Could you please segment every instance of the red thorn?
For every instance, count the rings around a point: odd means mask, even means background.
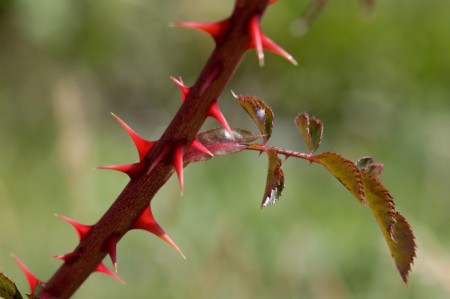
[[[179,248],[175,243],[165,232],[159,225],[156,221],[152,213],[151,207],[147,206],[141,213],[135,222],[132,227],[134,229],[138,229],[145,230],[159,237],[165,241],[171,246],[185,259],[185,256]]]
[[[76,230],[79,238],[81,240],[85,238],[89,232],[91,230],[92,226],[86,225],[81,224],[70,218],[61,215],[55,214],[55,215],[71,224]]]
[[[217,101],[216,101],[212,103],[207,112],[207,115],[216,119],[231,135],[232,136],[234,136],[234,134],[232,130],[222,113],[218,105]]]
[[[101,263],[96,267],[95,271],[98,272],[103,273],[109,276],[110,276],[123,284],[125,284],[125,282],[115,273],[110,270],[102,263]]]
[[[260,66],[264,66],[264,54],[263,49],[273,52],[288,60],[295,65],[298,65],[297,61],[293,57],[293,56],[288,53],[282,48],[275,43],[269,38],[264,34],[262,33],[260,25],[260,20],[259,16],[253,16],[249,24],[249,31],[251,38],[250,45],[249,43],[249,48],[255,48],[258,58]]]
[[[292,55],[291,55],[282,48],[275,43],[269,38],[265,35],[264,36],[263,34],[262,39],[263,48],[276,54],[286,59],[296,66],[298,65],[298,63]]]
[[[179,80],[173,77],[170,77],[173,82],[179,87],[181,91],[182,101],[184,101],[186,97],[189,92],[190,88],[185,86],[181,77],[179,77]]]
[[[30,294],[34,294],[35,288],[38,283],[42,283],[42,281],[37,278],[28,268],[19,258],[14,255],[12,255],[12,256],[23,272],[24,273],[29,285],[30,289]]]
[[[199,151],[212,157],[214,156],[197,138],[195,138],[192,142],[190,147],[195,149]]]
[[[260,18],[257,16],[253,16],[251,20],[250,19],[249,27],[250,25],[249,31],[251,38],[250,44],[250,48],[253,47],[255,48],[260,66],[264,66],[264,55],[262,43],[262,34],[260,26]]]
[[[144,161],[140,162],[131,164],[115,165],[100,166],[96,168],[99,169],[103,169],[114,170],[119,171],[126,174],[130,177],[131,181],[137,178],[141,175],[142,175],[144,171],[145,165]]]
[[[130,127],[121,119],[116,115],[113,113],[111,113],[122,126],[126,131],[133,141],[135,145],[139,155],[140,161],[142,161],[145,156],[146,156],[153,146],[156,143],[145,139],[140,136]]]
[[[228,19],[216,22],[201,23],[195,22],[179,22],[173,23],[170,25],[177,27],[189,28],[199,30],[205,32],[211,36],[214,40],[216,43],[220,42],[221,38],[228,27],[229,21]]]
[[[80,255],[78,251],[74,251],[72,252],[67,254],[61,255],[52,255],[52,257],[56,259],[63,260],[65,262],[70,262],[74,260],[74,259]]]
[[[117,273],[117,261],[116,256],[117,258],[116,251],[116,246],[119,240],[119,239],[118,235],[112,235],[108,240],[106,244],[106,250],[108,253],[110,257],[114,267],[115,273]]]
[[[174,150],[172,159],[172,163],[178,176],[179,182],[180,184],[181,194],[183,194],[184,184],[184,179],[183,170],[184,164],[183,162],[184,148],[185,147],[184,143],[181,143],[176,146]]]

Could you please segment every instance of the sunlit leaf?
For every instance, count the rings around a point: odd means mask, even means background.
[[[11,281],[5,274],[1,273],[0,274],[0,298],[11,299],[20,299],[24,298],[21,295],[14,282]]]
[[[278,201],[282,194],[284,187],[284,174],[281,168],[281,161],[275,151],[268,151],[268,170],[265,190],[261,206],[261,208],[274,204]]]
[[[241,129],[233,129],[234,137],[224,128],[219,128],[200,133],[197,137],[201,144],[215,156],[223,156],[232,154],[244,150],[248,144],[262,138],[262,134],[256,134],[247,130]],[[189,149],[184,156],[184,162],[187,163],[192,162],[205,161],[211,158],[211,156],[203,152],[192,150],[194,149]]]
[[[323,130],[323,125],[321,121],[312,116],[305,112],[302,112],[297,115],[295,119],[295,123],[300,132],[303,136],[307,144],[310,153],[314,152],[318,149],[320,145],[322,140]]]
[[[274,117],[272,109],[266,105],[263,101],[256,97],[252,96],[244,96],[240,95],[235,98],[253,120],[259,129],[262,134],[266,136],[263,137],[263,143],[265,144],[271,136],[272,132]]]
[[[365,203],[364,190],[362,181],[361,172],[352,161],[350,161],[335,153],[331,152],[326,152],[315,156],[317,162],[321,164],[343,184],[361,203]]]
[[[413,232],[405,217],[400,214],[395,208],[392,197],[389,193],[379,181],[368,173],[363,172],[362,175],[365,192],[366,200],[374,215],[381,229],[397,268],[404,282],[407,283],[409,273],[416,255],[415,252],[416,246]]]

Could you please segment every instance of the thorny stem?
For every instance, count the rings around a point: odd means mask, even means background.
[[[195,83],[190,90],[183,104],[160,139],[145,158],[149,165],[167,152],[167,148],[171,148],[180,142],[190,143],[194,138],[204,122],[208,108],[221,94],[234,72],[247,49],[250,39],[248,31],[249,21],[255,16],[262,16],[270,0],[237,0],[228,28],[221,40],[216,47]],[[88,236],[83,239],[74,251],[79,254],[74,258],[63,264],[45,285],[42,291],[38,294],[36,298],[69,298],[81,285],[94,270],[107,254],[105,245],[113,235],[120,239],[133,225],[141,211],[146,207],[157,192],[167,181],[173,172],[173,166],[165,159],[160,159],[160,163],[153,167],[151,172],[129,182],[123,191],[105,214],[93,227]]]
[[[263,151],[264,152],[273,151],[279,154],[283,154],[286,158],[290,157],[294,157],[310,161],[311,163],[316,162],[318,162],[317,158],[312,154],[308,154],[289,150],[281,148],[259,144],[251,144],[245,149],[248,150],[259,151],[259,152]]]

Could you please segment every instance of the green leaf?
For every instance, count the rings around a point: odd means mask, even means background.
[[[322,140],[323,130],[323,125],[321,121],[312,116],[305,112],[302,112],[297,115],[295,119],[295,123],[300,132],[303,136],[307,144],[310,153],[317,151],[320,145]]]
[[[263,144],[265,144],[271,136],[273,127],[274,115],[272,109],[266,105],[263,101],[256,97],[252,96],[241,96],[243,95],[235,96],[235,97],[238,102],[249,115],[253,120],[259,129],[262,134],[264,135],[263,140]]]
[[[224,128],[218,128],[203,132],[197,135],[197,138],[203,146],[209,150],[214,156],[223,156],[232,154],[244,150],[248,144],[262,138],[262,134],[256,134],[247,130],[241,129],[233,129],[234,137]],[[190,148],[184,153],[184,161],[188,163],[191,162],[205,161],[211,158],[211,156],[203,152]]]
[[[361,173],[354,163],[333,152],[326,152],[315,156],[317,162],[321,164],[343,184],[360,202],[364,204],[365,202],[364,190],[362,180]]]
[[[1,298],[10,299],[20,299],[24,298],[21,295],[14,282],[13,282],[4,274],[0,272],[0,296]]]
[[[281,168],[281,161],[275,151],[268,151],[268,170],[265,190],[262,202],[261,204],[261,208],[264,208],[277,202],[281,196],[284,189],[284,184],[285,180],[284,178],[284,174]]]
[[[366,200],[376,219],[381,229],[397,268],[404,282],[407,283],[409,273],[416,255],[415,252],[416,247],[414,234],[409,224],[403,215],[400,214],[395,208],[392,197],[382,184],[374,177],[363,171],[362,176],[365,190]]]

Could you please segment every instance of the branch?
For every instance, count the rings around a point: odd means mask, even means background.
[[[160,139],[144,159],[151,168],[149,172],[131,180],[103,217],[93,226],[89,234],[81,240],[80,244],[74,251],[75,255],[61,266],[45,285],[42,291],[38,294],[36,298],[69,298],[95,269],[103,259],[107,253],[105,245],[111,237],[120,239],[132,226],[140,214],[158,191],[167,181],[173,172],[174,168],[166,158],[176,145],[181,143],[188,144],[193,140],[203,124],[210,106],[218,99],[234,72],[247,49],[250,42],[249,27],[252,18],[262,16],[270,0],[238,0],[226,30],[217,42],[216,47],[195,83],[191,88],[183,104]],[[155,165],[151,165],[155,161],[159,162]]]

